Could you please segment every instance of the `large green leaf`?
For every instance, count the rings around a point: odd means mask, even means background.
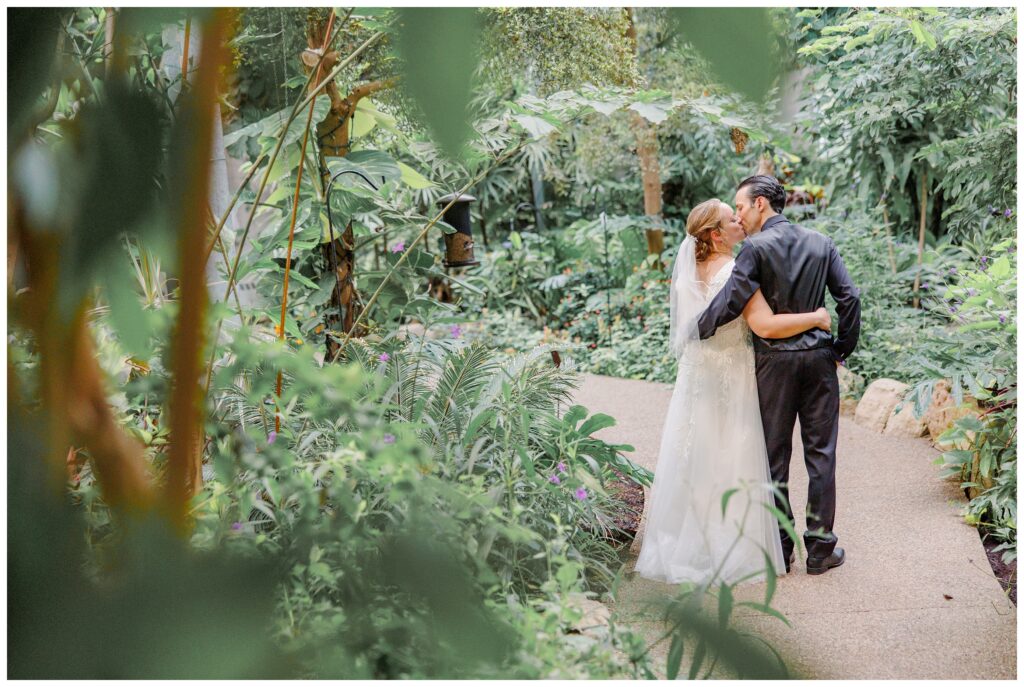
[[[111,322],[125,350],[135,357],[148,358],[152,352],[149,342],[150,336],[157,328],[153,312],[143,309],[131,278],[127,261],[120,253],[112,252],[104,262],[105,266],[100,272],[105,294],[110,307]]]
[[[557,130],[556,126],[543,117],[524,114],[513,116],[514,120],[521,126],[534,138],[541,138]]]
[[[671,111],[673,104],[670,100],[661,102],[635,102],[630,105],[628,109],[635,111],[640,114],[643,118],[654,124],[658,124],[667,119]]]
[[[357,104],[356,111],[353,115],[351,137],[356,140],[373,128],[379,125],[392,132],[398,132],[397,123],[394,117],[380,110],[375,106],[370,98],[361,98]],[[362,124],[361,120],[366,120]]]
[[[397,163],[401,173],[401,177],[402,181],[412,188],[418,190],[433,187],[435,184],[421,174],[417,170],[400,161]]]
[[[592,416],[583,423],[578,430],[578,433],[583,436],[589,436],[602,429],[616,425],[616,420],[612,417],[606,414],[598,413]]]
[[[681,7],[671,9],[670,13],[683,37],[707,58],[718,75],[724,82],[752,99],[761,100],[771,87],[780,70],[779,58],[774,49],[776,35],[767,8],[697,8]]]
[[[367,187],[367,182],[361,176],[368,178],[372,186],[378,189],[386,182],[401,179],[403,173],[395,160],[388,155],[378,150],[361,150],[351,152],[345,157],[328,159],[328,167],[332,177],[341,173],[334,183],[334,187]]]
[[[471,8],[428,8],[406,7],[399,10],[397,46],[404,60],[404,86],[418,103],[429,126],[441,147],[451,156],[458,157],[470,131],[467,108],[471,93],[471,79],[477,64],[477,46],[480,29],[476,11]]]
[[[291,104],[251,124],[234,130],[224,135],[224,143],[225,147],[231,148],[251,137],[267,137],[267,144],[276,144],[279,135],[292,109]],[[298,113],[289,125],[283,146],[298,141],[303,134],[308,116],[308,108]],[[312,126],[326,117],[330,107],[330,100],[325,97],[319,97],[314,104],[314,113],[312,119]]]
[[[675,680],[679,672],[684,648],[684,643],[682,633],[677,631],[673,634],[667,659],[666,677],[670,680]]]

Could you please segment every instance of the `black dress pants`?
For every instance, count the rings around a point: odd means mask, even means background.
[[[795,527],[788,487],[794,423],[799,417],[805,464],[809,478],[804,544],[809,558],[827,558],[838,543],[833,531],[836,503],[835,468],[839,418],[839,387],[835,359],[829,347],[812,350],[757,352],[755,357],[759,402],[771,475],[785,498],[784,502],[776,494],[776,505]],[[786,561],[795,547],[785,529],[780,527],[783,552]]]

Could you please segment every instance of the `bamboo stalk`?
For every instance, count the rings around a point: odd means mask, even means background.
[[[919,291],[920,283],[920,274],[923,263],[923,255],[925,243],[925,238],[927,210],[927,172],[925,169],[922,173],[920,203],[920,216],[919,239],[917,265],[918,269],[915,278],[913,290],[913,307],[916,309],[920,307]]]

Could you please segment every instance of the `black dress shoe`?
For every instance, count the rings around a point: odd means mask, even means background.
[[[792,565],[795,559],[795,551],[790,553],[786,561],[785,568],[786,573],[790,573]]]
[[[807,574],[816,575],[822,574],[833,568],[838,567],[844,563],[845,559],[845,550],[837,546],[831,555],[826,558],[807,558]]]

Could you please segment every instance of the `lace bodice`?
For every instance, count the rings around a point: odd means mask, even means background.
[[[718,328],[714,336],[702,342],[700,346],[694,347],[694,357],[689,361],[694,363],[730,366],[735,364],[746,368],[748,363],[753,364],[751,332],[744,318],[740,316]],[[705,307],[718,294],[728,281],[735,265],[735,261],[731,261],[717,271],[708,282],[702,282],[705,288]]]

